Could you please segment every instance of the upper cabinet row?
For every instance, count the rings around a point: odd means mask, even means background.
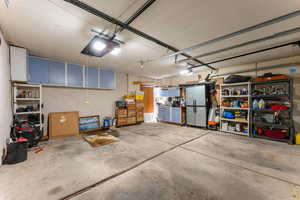
[[[28,71],[28,82],[33,83],[50,85],[63,86],[70,86],[91,88],[112,89],[116,89],[116,81],[115,72],[109,70],[105,70],[94,67],[83,67],[79,65],[75,64],[66,64],[62,62],[45,59],[37,57],[29,56]]]
[[[164,97],[179,97],[180,95],[180,89],[178,88],[169,88],[167,89],[161,89],[160,92],[159,96]]]

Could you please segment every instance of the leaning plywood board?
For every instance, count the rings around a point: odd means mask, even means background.
[[[49,113],[49,133],[50,137],[58,137],[63,136],[78,135],[79,133],[79,113],[77,112],[57,112],[53,113]]]

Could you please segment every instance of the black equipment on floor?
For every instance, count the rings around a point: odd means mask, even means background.
[[[12,139],[16,141],[17,139],[22,137],[27,139],[28,141],[28,147],[30,148],[35,146],[39,143],[42,138],[42,133],[38,127],[33,123],[29,121],[21,121],[17,119],[15,119],[11,134]]]
[[[3,164],[16,164],[27,160],[27,148],[28,144],[27,141],[23,141],[21,142],[17,142],[11,143],[7,145],[7,153],[5,158],[3,162]]]

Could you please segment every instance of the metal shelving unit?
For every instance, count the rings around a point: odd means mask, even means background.
[[[287,94],[275,94],[271,95],[267,94],[259,95],[252,95],[250,103],[251,107],[251,111],[252,113],[250,117],[250,132],[252,137],[260,138],[275,141],[286,142],[293,145],[294,134],[293,113],[293,79],[283,79],[281,80],[276,80],[259,82],[255,82],[251,83],[251,95],[255,91],[256,87],[266,86],[270,87],[276,85],[287,84]],[[281,110],[263,109],[253,109],[253,103],[254,99],[268,101],[289,102],[290,108],[285,110]],[[257,113],[262,114],[266,113],[271,114],[276,112],[285,113],[288,117],[288,123],[275,124],[262,121],[254,120],[254,117]],[[263,135],[259,135],[255,133],[255,127],[265,128],[272,129],[278,129],[287,130],[288,134],[286,138],[282,139],[278,138],[274,138]]]
[[[224,111],[240,111],[247,112],[247,120],[233,119],[221,118],[220,123],[220,130],[223,132],[246,136],[250,136],[249,132],[249,127],[250,121],[249,123],[250,109],[250,92],[251,86],[250,82],[240,82],[242,83],[222,84],[220,89],[221,93],[220,98],[221,105],[224,100],[243,100],[247,101],[249,105],[248,108],[234,107],[227,107],[221,106],[220,109],[220,115],[223,116]],[[227,130],[223,130],[223,125],[225,122],[246,125],[248,129],[247,133],[239,131]],[[232,94],[224,95],[222,94],[223,89],[233,89],[235,88],[244,88],[247,90],[247,94],[237,95]]]
[[[13,83],[13,108],[14,116],[18,117],[21,120],[26,120],[29,115],[38,115],[38,123],[35,123],[35,126],[39,127],[42,132],[44,127],[43,125],[43,121],[42,102],[42,85],[22,84],[17,83]],[[25,107],[28,106],[32,106],[37,109],[30,111],[26,112],[17,112],[17,109],[21,107]],[[20,96],[20,92],[24,92],[24,94]]]

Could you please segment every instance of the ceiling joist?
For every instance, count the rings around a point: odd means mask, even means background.
[[[82,2],[78,0],[64,0],[64,1],[69,3],[90,13],[103,19],[107,21],[131,32],[143,38],[153,42],[159,45],[172,51],[177,52],[180,50],[168,44],[143,32],[134,28],[131,26],[104,13]],[[191,59],[194,61],[213,70],[217,70],[216,69],[209,65],[203,62],[198,59]],[[191,58],[193,57],[185,53],[181,53],[179,54],[187,58]]]

